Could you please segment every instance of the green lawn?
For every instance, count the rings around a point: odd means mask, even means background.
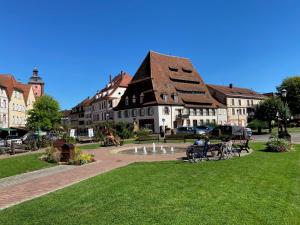
[[[300,127],[291,127],[293,128],[288,128],[288,132],[291,133],[299,133],[300,131]],[[277,135],[278,133],[278,129],[277,127],[273,127],[272,132],[273,135]],[[267,129],[262,129],[262,133],[267,133],[270,131]],[[253,130],[253,132],[257,133],[257,130]]]
[[[175,161],[148,163],[136,163],[87,180],[72,186],[7,209],[0,212],[0,224],[87,224],[135,224],[168,224],[172,225],[195,224],[271,224],[300,224],[300,145],[296,146],[296,150],[288,153],[273,153],[262,151],[265,145],[258,143],[252,144],[256,151],[249,156],[230,160],[214,161],[195,164]]]
[[[0,178],[2,178],[31,171],[37,170],[48,167],[54,166],[56,164],[51,164],[41,160],[38,158],[42,155],[40,154],[29,154],[27,155],[19,156],[3,159],[0,160]]]

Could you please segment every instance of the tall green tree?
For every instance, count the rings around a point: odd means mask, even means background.
[[[273,132],[272,131],[272,121],[276,121],[278,118],[277,116],[283,120],[289,118],[289,111],[288,107],[286,107],[279,97],[271,97],[261,102],[256,106],[255,113],[255,118],[262,121],[266,121],[269,129],[269,133]]]
[[[288,90],[287,91],[287,95],[286,99],[291,112],[293,115],[298,114],[300,114],[300,76],[292,76],[294,77],[289,77],[283,80],[282,84],[276,89],[280,92],[284,89]]]
[[[40,97],[35,101],[33,105],[33,109],[29,110],[28,112],[27,127],[31,130],[35,131],[40,129],[43,130],[49,131],[54,129],[60,124],[61,120],[61,115],[59,103],[54,99],[51,96],[45,95],[41,97]]]

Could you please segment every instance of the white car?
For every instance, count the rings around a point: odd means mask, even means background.
[[[16,136],[10,135],[12,136],[8,136],[7,135],[6,140],[5,142],[6,146],[11,146],[12,141],[13,142],[18,145],[21,145],[22,143],[21,137],[20,139],[18,136]]]

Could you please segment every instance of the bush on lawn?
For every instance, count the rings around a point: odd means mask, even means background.
[[[137,137],[148,136],[152,134],[152,131],[149,129],[144,128],[139,130],[136,132]]]
[[[82,150],[76,147],[75,150],[75,154],[74,159],[69,161],[69,164],[74,165],[81,165],[93,162],[95,161],[94,156],[91,154],[86,153],[82,152]]]
[[[270,139],[267,143],[267,147],[269,151],[276,152],[285,152],[289,150],[290,149],[290,145],[288,141],[287,140],[276,137],[274,137]]]
[[[49,162],[50,163],[57,163],[59,162],[61,157],[61,153],[58,149],[53,147],[53,146],[46,148],[46,154],[41,156],[40,158],[45,161]]]

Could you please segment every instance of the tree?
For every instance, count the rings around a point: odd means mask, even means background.
[[[279,118],[284,119],[288,118],[289,116],[289,112],[288,108],[284,106],[284,104],[279,97],[271,97],[261,102],[256,106],[255,113],[255,118],[262,121],[266,121],[268,125],[269,131],[270,134],[272,131],[272,121],[277,120],[277,113],[279,113]]]
[[[294,115],[296,114],[300,114],[300,76],[295,76],[293,77],[289,77],[283,80],[282,84],[278,87],[277,88],[278,92],[280,92],[284,89],[288,90],[287,91],[287,96],[286,98],[287,102],[292,114]]]
[[[51,130],[55,129],[61,121],[61,115],[59,103],[54,99],[51,96],[45,95],[41,97],[40,97],[35,101],[33,105],[33,109],[32,109],[28,111],[27,126],[29,129],[34,131],[39,130],[39,129],[48,131]]]
[[[261,135],[262,129],[267,128],[267,126],[266,122],[261,120],[255,119],[253,120],[249,123],[248,123],[247,127],[251,128],[253,130],[257,130],[259,135],[260,133]]]

